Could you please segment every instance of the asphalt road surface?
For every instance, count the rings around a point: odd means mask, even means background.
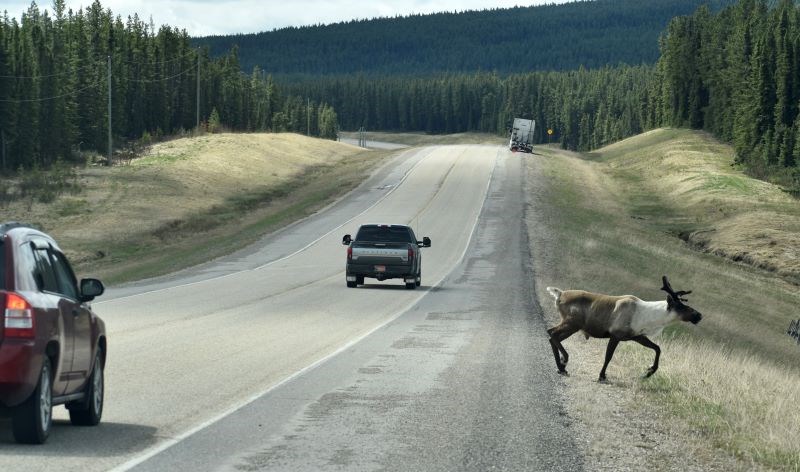
[[[105,411],[101,425],[92,429],[69,426],[64,408],[56,408],[56,423],[47,445],[36,447],[14,445],[7,424],[0,423],[0,470],[289,470],[580,470],[582,465],[562,403],[563,390],[555,370],[540,309],[533,296],[529,249],[524,221],[524,171],[520,156],[495,146],[442,146],[406,150],[351,194],[325,210],[231,256],[159,280],[113,289],[93,305],[106,321],[109,334]],[[430,236],[434,245],[423,252],[422,287],[407,291],[401,281],[367,279],[366,287],[345,288],[343,233],[354,233],[361,223],[410,223],[419,237]]]

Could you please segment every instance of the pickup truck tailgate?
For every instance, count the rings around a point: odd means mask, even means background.
[[[352,247],[352,262],[360,264],[385,264],[389,265],[398,264],[405,264],[409,263],[409,243],[354,243]]]

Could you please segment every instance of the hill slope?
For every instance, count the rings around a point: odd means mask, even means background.
[[[63,195],[51,203],[23,199],[4,204],[1,220],[17,220],[35,224],[54,235],[65,248],[78,273],[92,273],[111,283],[156,275],[203,262],[238,249],[267,233],[311,213],[359,184],[372,166],[389,153],[362,149],[355,146],[288,133],[215,134],[177,139],[153,145],[146,154],[125,165],[110,167],[91,167],[77,171],[81,191],[74,195]],[[1,185],[20,185],[13,180],[2,179]]]
[[[594,0],[556,5],[448,13],[344,22],[330,25],[286,28],[263,33],[193,38],[194,45],[209,47],[213,56],[225,54],[233,45],[237,45],[240,63],[246,72],[256,66],[271,74],[342,74],[358,72],[385,74],[423,74],[447,71],[497,71],[503,73],[536,70],[568,70],[580,67],[596,68],[607,65],[653,63],[658,57],[658,38],[671,18],[692,13],[700,4],[710,4],[713,10],[731,4],[733,0],[664,0],[644,2],[640,0]]]
[[[647,220],[664,230],[678,236],[697,249],[773,272],[795,283],[800,283],[800,203],[777,186],[751,177],[733,168],[734,154],[732,147],[718,142],[705,133],[674,129],[658,129],[599,149],[597,153],[609,166],[609,173],[624,183],[629,193],[628,200],[633,217]],[[642,179],[641,175],[655,173],[659,178]]]

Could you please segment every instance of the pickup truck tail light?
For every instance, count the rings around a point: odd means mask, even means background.
[[[414,252],[413,248],[409,247],[408,250],[408,260],[411,261],[414,259]]]
[[[347,260],[350,261],[352,260],[352,256],[353,252],[352,247],[348,247],[347,250]]]
[[[35,337],[35,330],[33,312],[31,305],[22,297],[14,293],[7,293],[5,299],[4,322],[4,337],[10,337],[31,338]]]

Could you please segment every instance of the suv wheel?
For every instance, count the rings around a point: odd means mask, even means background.
[[[103,409],[104,393],[104,375],[102,361],[102,352],[98,349],[94,362],[94,366],[91,375],[87,381],[84,391],[84,399],[67,404],[70,416],[71,423],[74,425],[87,426],[94,426],[100,423]]]
[[[52,423],[52,377],[50,360],[45,356],[41,370],[38,383],[33,393],[21,404],[14,408],[12,415],[12,426],[13,434],[17,442],[31,444],[41,444],[45,442],[49,434]]]

